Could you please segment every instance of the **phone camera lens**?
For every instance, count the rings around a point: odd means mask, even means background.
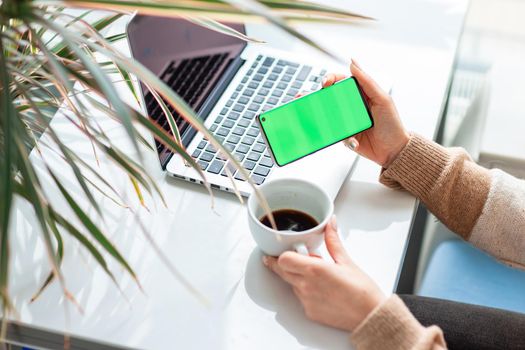
[[[264,123],[266,120],[266,118],[264,117],[261,119]]]

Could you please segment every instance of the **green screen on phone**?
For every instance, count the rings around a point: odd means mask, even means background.
[[[373,126],[373,122],[354,78],[348,78],[329,87],[315,92],[259,115],[259,122],[269,147],[277,164],[281,166],[287,164],[365,130]]]

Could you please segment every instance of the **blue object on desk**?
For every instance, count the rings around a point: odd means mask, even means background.
[[[492,257],[463,241],[459,240],[450,240],[440,243],[434,252],[423,278],[418,295],[444,299],[525,313],[525,272],[508,266],[501,263]]]

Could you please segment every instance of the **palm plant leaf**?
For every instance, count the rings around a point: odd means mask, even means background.
[[[153,149],[151,142],[144,137],[139,129],[146,131],[183,159],[200,174],[213,200],[213,193],[200,167],[182,145],[172,111],[176,111],[210,142],[252,185],[263,206],[269,210],[264,199],[242,166],[207,128],[188,104],[144,66],[118,52],[111,44],[126,37],[123,33],[104,35],[105,30],[128,13],[138,12],[144,14],[181,17],[201,26],[248,41],[259,42],[218,21],[264,21],[274,24],[308,44],[336,58],[317,44],[289,25],[301,21],[353,21],[367,17],[335,8],[326,7],[303,1],[281,0],[224,0],[160,0],[154,1],[108,0],[0,0],[0,133],[0,299],[5,312],[12,306],[8,293],[9,279],[9,219],[15,195],[30,203],[35,213],[52,269],[33,298],[37,297],[57,277],[65,293],[69,297],[60,269],[64,253],[63,231],[67,233],[84,247],[108,276],[115,281],[107,259],[111,258],[138,282],[138,278],[124,255],[109,239],[84,207],[94,207],[100,219],[103,213],[93,192],[105,195],[118,205],[125,206],[120,193],[97,171],[97,167],[81,157],[61,139],[59,134],[49,122],[57,111],[91,143],[94,157],[98,161],[99,154],[118,166],[127,175],[140,203],[146,207],[142,189],[163,199],[161,192],[142,164],[143,148]],[[136,101],[138,97],[132,75],[147,86],[159,104],[170,124],[171,134],[125,102],[114,87],[115,77],[125,84]],[[105,132],[95,117],[97,112],[121,124],[133,146],[138,159],[121,149]],[[59,173],[49,165],[42,152],[44,148],[56,155],[68,165],[81,193],[89,201],[81,204],[75,200],[75,193],[66,187]],[[61,215],[46,195],[40,180],[44,175],[52,180],[72,214],[72,218]],[[177,279],[198,297],[198,293],[170,263],[147,234],[148,239]],[[74,16],[64,11],[68,6],[90,9]],[[38,169],[29,158],[29,151],[33,147],[35,157],[45,165]],[[91,19],[96,9],[110,10],[114,13]],[[47,137],[38,142],[38,137],[45,129]]]

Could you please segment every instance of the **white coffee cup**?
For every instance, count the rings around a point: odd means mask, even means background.
[[[283,209],[294,209],[308,214],[314,218],[319,224],[313,228],[303,231],[281,231],[275,230],[263,224],[260,219],[267,214],[262,207],[255,192],[249,197],[247,205],[250,230],[253,237],[260,249],[267,255],[278,256],[288,250],[294,250],[301,254],[308,255],[321,245],[324,239],[323,232],[333,214],[334,206],[327,193],[316,184],[303,180],[282,178],[265,183],[258,188],[266,199],[271,211]]]

